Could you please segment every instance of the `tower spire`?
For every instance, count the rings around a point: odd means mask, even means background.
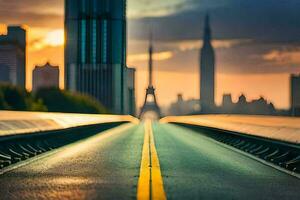
[[[149,87],[153,87],[153,38],[152,31],[150,28],[149,37]]]
[[[204,43],[210,43],[211,41],[211,32],[210,23],[210,19],[209,14],[206,14],[205,19],[204,31],[204,35],[203,37]]]

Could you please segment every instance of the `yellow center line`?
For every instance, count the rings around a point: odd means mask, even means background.
[[[151,120],[145,122],[145,131],[143,148],[142,153],[142,159],[140,169],[140,174],[138,182],[137,195],[137,200],[166,200],[166,195],[164,190],[163,181],[161,173],[159,161],[155,145],[152,127]]]

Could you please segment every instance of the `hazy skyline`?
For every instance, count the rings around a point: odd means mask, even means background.
[[[165,105],[175,100],[177,93],[183,93],[186,98],[199,98],[199,80],[198,70],[199,50],[201,43],[204,14],[210,12],[216,57],[217,77],[216,100],[219,104],[223,93],[233,93],[235,100],[242,91],[251,99],[257,98],[261,95],[274,102],[275,106],[286,109],[289,105],[289,73],[300,73],[300,26],[299,17],[300,2],[296,0],[283,1],[271,0],[253,0],[249,1],[237,0],[169,0],[162,1],[157,0],[128,0],[128,65],[137,68],[137,93],[138,107],[142,103],[147,85],[146,73],[147,67],[147,29],[150,19],[153,26],[156,41],[155,46],[155,83],[159,103]],[[0,23],[7,24],[25,24],[29,26],[28,31],[28,72],[36,65],[41,65],[49,61],[55,65],[60,65],[63,69],[63,24],[64,0],[46,0],[42,1],[32,0],[12,0],[8,1],[0,0]],[[26,88],[30,88],[31,72],[29,74]]]

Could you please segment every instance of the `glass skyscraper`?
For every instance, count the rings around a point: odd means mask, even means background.
[[[66,72],[65,74],[66,88],[70,90],[88,94],[96,98],[108,108],[115,113],[124,113],[124,85],[126,77],[125,73],[126,63],[126,0],[65,0],[65,34],[66,38],[65,55],[65,64]]]

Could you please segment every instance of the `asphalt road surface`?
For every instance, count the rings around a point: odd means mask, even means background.
[[[144,140],[145,129],[143,124],[139,125],[124,125],[104,132],[92,137],[67,146],[53,152],[48,153],[33,161],[27,161],[21,165],[17,165],[12,169],[0,175],[0,199],[8,200],[13,199],[122,199],[136,199],[142,156]],[[300,199],[300,180],[263,164],[231,149],[220,145],[216,142],[194,131],[174,125],[153,123],[153,129],[154,141],[159,162],[164,189],[167,199],[289,199]]]
[[[159,156],[161,168],[164,179],[165,190],[169,199],[278,199],[283,200],[300,199],[300,180],[270,167],[250,158],[225,147],[221,146],[216,142],[196,132],[178,126],[166,124],[161,125],[155,124],[153,128],[156,144],[157,151]]]

